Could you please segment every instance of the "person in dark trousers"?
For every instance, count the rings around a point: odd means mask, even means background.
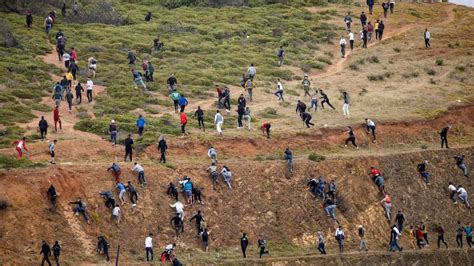
[[[249,242],[248,238],[246,233],[243,233],[243,235],[240,240],[240,242],[242,253],[244,258],[246,258],[246,250],[248,246]]]
[[[366,26],[367,21],[367,17],[364,12],[361,12],[360,19],[362,27]]]
[[[105,198],[105,205],[108,209],[112,210],[115,206],[115,200],[111,191],[102,191],[98,193],[104,200]]]
[[[352,143],[355,148],[356,146],[356,149],[360,149],[359,148],[355,142],[355,136],[353,130],[351,126],[349,126],[348,129],[348,137],[345,142],[345,145],[343,146],[347,147],[347,145],[350,141]]]
[[[158,146],[158,148],[160,152],[160,163],[166,163],[166,154],[168,147],[163,135],[161,135],[159,139]]]
[[[204,228],[203,229],[202,223],[204,220],[203,218],[200,210],[198,210],[197,214],[196,214],[188,221],[192,222],[192,220],[195,220],[197,233],[198,236],[202,233]]]
[[[284,158],[287,162],[288,169],[290,174],[292,174],[293,170],[293,164],[292,159],[293,159],[291,150],[287,147],[285,151],[284,152]]]
[[[325,242],[324,237],[321,231],[319,231],[317,232],[318,238],[318,244],[317,248],[319,252],[320,251],[321,254],[326,255],[325,246]]]
[[[97,250],[98,248],[99,253],[103,254],[106,256],[106,260],[109,261],[110,261],[109,252],[109,244],[105,238],[104,236],[99,236],[98,239]]]
[[[75,62],[76,61],[72,60],[71,61],[69,68],[73,76],[73,79],[76,80],[77,80],[77,71],[79,71],[79,67],[78,66]]]
[[[429,179],[430,175],[428,171],[427,170],[427,166],[428,162],[429,161],[425,160],[423,162],[417,165],[417,170],[423,179],[426,184],[429,185]]]
[[[46,120],[45,121],[44,116],[41,116],[41,119],[38,124],[38,127],[40,131],[40,136],[43,141],[45,139],[47,134],[48,124]]]
[[[426,48],[430,48],[430,39],[431,35],[429,31],[427,30],[429,29],[425,29],[424,35],[425,45]]]
[[[237,109],[238,119],[237,118],[238,124],[238,129],[242,129],[243,128],[243,124],[242,120],[245,112],[245,107],[239,104]]]
[[[310,128],[310,126],[314,126],[314,123],[311,122],[312,117],[310,113],[306,112],[304,112],[300,114],[300,116],[303,122],[306,124],[307,128]]]
[[[266,250],[266,243],[267,245],[265,238],[264,240],[263,235],[260,235],[258,241],[258,248],[260,249],[259,254],[260,259],[264,254],[269,254],[269,252],[270,251]]]
[[[66,17],[66,3],[64,2],[61,8],[61,15],[64,17]]]
[[[180,119],[181,129],[182,135],[185,135],[186,133],[187,117],[186,113],[183,111],[184,112],[180,112]]]
[[[449,125],[445,127],[439,132],[441,140],[441,148],[446,147],[446,149],[449,149],[448,140],[448,133],[451,128],[451,126]]]
[[[327,95],[327,94],[324,93],[323,90],[319,90],[319,92],[321,96],[320,98],[322,99],[321,104],[322,109],[324,110],[324,103],[325,103],[334,110],[336,109],[331,105],[331,104]]]
[[[127,59],[129,60],[129,65],[135,65],[136,59],[137,59],[133,52],[131,51],[129,51],[127,55]]]
[[[53,255],[57,266],[59,266],[60,265],[59,260],[61,249],[60,245],[58,241],[55,241],[55,242],[52,248]]]
[[[246,100],[244,95],[242,94],[241,94],[238,99],[237,102],[238,105],[243,105],[241,106],[246,107]]]
[[[367,47],[368,37],[368,31],[367,27],[363,27],[362,32],[362,36],[363,44],[362,48],[367,48],[368,46]]]
[[[133,161],[132,157],[133,151],[133,146],[134,142],[131,136],[131,134],[128,134],[128,137],[124,140],[125,152],[124,161],[127,161],[127,157],[129,157],[131,162]]]
[[[181,94],[178,100],[178,103],[180,108],[180,112],[184,112],[185,111],[185,107],[188,105],[188,101],[184,94]]]
[[[180,230],[182,234],[184,231],[184,225],[179,213],[176,213],[176,214],[170,221],[171,224],[174,225],[176,236],[178,238],[179,238],[180,232]]]
[[[193,186],[192,192],[193,198],[193,203],[198,202],[201,204],[203,204],[201,196],[202,196],[202,193],[200,189],[196,187]]]
[[[71,204],[77,205],[73,210],[76,214],[77,215],[82,214],[87,223],[90,224],[90,220],[89,216],[87,212],[86,205],[84,201],[83,202],[80,198],[75,201],[71,202],[68,203]]]
[[[31,11],[28,11],[26,14],[26,23],[28,28],[31,28],[33,23],[33,16]]]
[[[440,248],[440,244],[441,242],[445,245],[446,249],[448,248],[448,244],[445,241],[444,235],[445,233],[444,227],[439,223],[437,228],[438,236],[437,245],[438,249]]]
[[[305,112],[307,107],[305,103],[299,100],[298,101],[296,107],[296,113],[300,113],[300,114],[304,112]]]
[[[420,230],[422,231],[423,235],[423,237],[427,246],[429,245],[428,236],[428,229],[427,229],[425,224],[423,223],[425,222],[421,222],[420,225]]]
[[[139,115],[138,120],[137,118],[136,124],[138,131],[138,135],[141,136],[143,135],[144,128],[146,123],[147,123],[145,119],[144,119],[142,115]]]
[[[171,196],[171,197],[175,198],[176,201],[178,201],[179,194],[176,185],[171,182],[170,181],[167,191],[167,195]]]
[[[279,47],[281,48],[279,48],[277,53],[278,61],[278,66],[281,67],[283,63],[284,51],[282,46]]]
[[[382,40],[382,38],[385,26],[383,22],[384,21],[380,21],[378,30],[379,40]]]
[[[204,112],[199,105],[196,110],[194,115],[195,117],[198,121],[199,129],[203,128],[201,129],[204,131],[205,131],[204,120]]]
[[[152,18],[152,13],[149,11],[148,11],[145,17],[145,21],[147,21],[147,22],[151,20]]]
[[[76,102],[77,104],[81,104],[82,102],[82,92],[84,92],[84,88],[82,86],[80,82],[76,85],[75,89],[76,95]]]
[[[47,193],[51,202],[53,210],[55,210],[57,206],[57,199],[58,195],[56,190],[53,184],[51,184],[47,191]]]
[[[397,222],[397,227],[400,233],[401,232],[403,231],[403,226],[405,219],[404,214],[400,211],[402,210],[399,210],[395,218],[396,224]]]
[[[384,18],[387,18],[388,10],[389,10],[389,6],[388,2],[382,2],[381,7],[382,5],[384,16]]]
[[[369,8],[369,14],[372,15],[373,13],[374,0],[367,0],[366,2]]]
[[[178,83],[176,78],[174,74],[171,74],[169,78],[167,79],[167,83],[169,92],[171,92],[176,89],[177,83]]]
[[[270,132],[271,124],[269,122],[265,122],[262,124],[261,131],[262,129],[262,134],[264,135],[266,134],[267,139],[270,139]]]
[[[464,228],[460,221],[457,221],[456,234],[456,241],[458,248],[463,248],[463,238]]]
[[[366,130],[368,135],[371,131],[373,138],[373,142],[377,141],[376,140],[376,132],[375,134],[376,129],[376,125],[375,125],[374,121],[371,120],[367,118],[365,118],[366,126]]]
[[[455,156],[454,155],[455,162],[456,160],[456,165],[462,172],[465,177],[469,177],[468,174],[468,170],[466,165],[464,161],[465,159],[465,155],[463,154]]]
[[[128,181],[126,188],[128,191],[130,197],[130,201],[135,205],[138,200],[138,195],[135,188],[132,184],[131,181]]]
[[[51,249],[49,245],[48,245],[46,241],[42,241],[41,252],[39,253],[44,255],[43,256],[41,265],[43,266],[45,261],[47,262],[49,266],[51,266],[51,261],[50,263],[49,257],[51,254]]]
[[[74,98],[72,93],[70,89],[68,89],[65,96],[66,100],[68,104],[68,111],[71,112],[72,112],[72,110],[73,98]]]

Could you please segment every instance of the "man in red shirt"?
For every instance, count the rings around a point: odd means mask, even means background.
[[[262,134],[265,135],[265,132],[268,140],[270,137],[270,132],[271,124],[269,122],[265,122],[262,124],[261,131],[262,129]]]
[[[62,125],[59,112],[59,108],[60,107],[56,106],[53,111],[53,117],[55,129],[55,132],[57,132],[57,125],[59,122],[59,127],[61,131],[62,129]]]
[[[180,112],[180,116],[181,128],[183,136],[185,133],[186,135],[185,127],[187,123],[187,117],[185,112]]]

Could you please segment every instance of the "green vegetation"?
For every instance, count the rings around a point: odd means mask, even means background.
[[[0,169],[24,168],[28,168],[41,167],[45,165],[42,163],[35,163],[24,157],[18,160],[17,159],[0,155]]]
[[[323,161],[327,158],[323,155],[322,155],[314,153],[310,153],[308,156],[308,159],[312,161],[319,162]]]
[[[436,63],[437,66],[439,66],[443,65],[444,62],[443,59],[436,59],[435,63]]]

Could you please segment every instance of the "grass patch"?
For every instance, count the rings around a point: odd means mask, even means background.
[[[444,63],[443,59],[436,59],[435,64],[438,66],[442,66]]]
[[[402,52],[401,51],[401,49],[397,47],[393,48],[394,51],[398,53]]]
[[[269,119],[278,117],[277,116],[277,110],[271,107],[267,107],[260,111],[259,115],[263,117]]]
[[[419,76],[419,73],[415,71],[414,72],[406,73],[402,74],[402,75],[405,79],[416,78]]]
[[[39,163],[33,162],[30,160],[24,157],[18,160],[15,158],[8,157],[3,155],[0,155],[0,169],[4,169],[23,168],[31,168],[42,167],[46,165],[43,163]]]
[[[323,161],[327,158],[323,155],[322,155],[315,153],[311,153],[308,155],[308,159],[312,161],[319,162]]]
[[[428,75],[435,75],[436,73],[437,72],[433,69],[425,69],[425,70]]]

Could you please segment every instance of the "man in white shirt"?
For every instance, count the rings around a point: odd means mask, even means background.
[[[210,158],[212,162],[216,162],[217,164],[217,153],[214,147],[213,149],[213,146],[211,146],[208,151],[208,157]]]
[[[222,136],[222,127],[224,120],[223,116],[220,113],[218,109],[216,112],[216,113],[214,121],[216,125],[216,128],[220,136],[221,134]]]
[[[373,142],[377,141],[376,140],[376,136],[375,133],[376,127],[375,123],[371,120],[366,118],[365,120],[366,122],[366,127],[367,133],[370,133],[371,131],[373,138]]]
[[[283,86],[280,80],[281,79],[277,79],[277,83],[276,92],[273,94],[278,97],[278,100],[282,100],[284,102],[283,96],[284,90]]]
[[[86,84],[87,90],[86,88],[88,101],[90,104],[92,101],[92,93],[94,84],[92,80],[90,79],[88,79]]]
[[[55,161],[55,146],[57,142],[57,140],[54,140],[54,141],[50,143],[49,148],[49,150],[51,158],[50,162],[51,164],[55,164],[54,159]]]
[[[471,207],[470,203],[469,203],[467,191],[460,185],[459,184],[457,191],[459,199],[465,204],[468,209],[472,208]]]
[[[457,188],[451,183],[453,182],[449,182],[448,189],[450,193],[450,197],[454,204],[457,204],[456,198]]]
[[[349,30],[349,40],[351,51],[353,50],[354,40],[354,35],[351,30],[350,32]]]
[[[136,162],[135,162],[133,167],[132,170],[132,171],[137,173],[138,174],[137,179],[142,187],[144,187],[146,183],[144,173],[144,169],[141,165]]]
[[[121,220],[121,212],[120,208],[118,204],[117,203],[112,211],[112,214],[116,222],[116,225],[120,225],[119,224]]]
[[[176,201],[175,204],[170,204],[170,208],[171,207],[176,209],[176,213],[180,215],[179,216],[184,222],[184,206],[180,201]]]
[[[153,247],[152,238],[153,234],[151,232],[147,238],[146,236],[145,243],[146,257],[147,261],[153,261]]]
[[[429,31],[427,30],[429,29],[425,29],[424,36],[425,42],[425,46],[426,48],[430,48],[430,39],[431,35]]]
[[[345,56],[345,48],[347,43],[345,38],[343,37],[345,36],[341,36],[340,43],[342,58],[346,57]]]

